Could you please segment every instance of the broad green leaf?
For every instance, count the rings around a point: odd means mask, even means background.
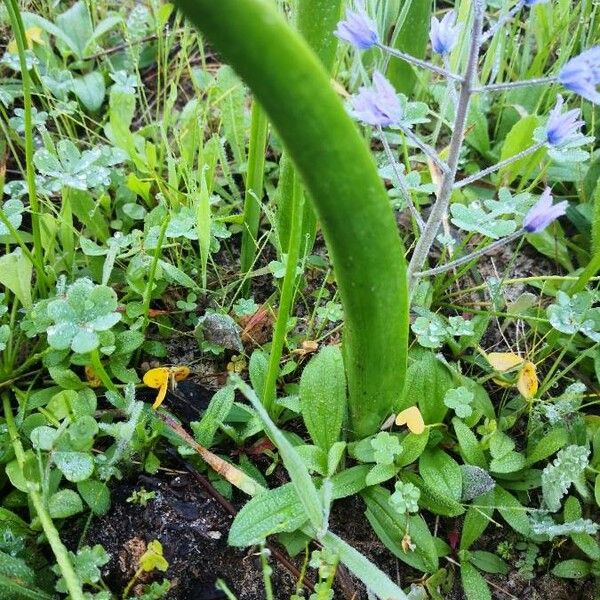
[[[246,161],[245,140],[245,91],[242,83],[231,68],[224,64],[217,73],[217,83],[223,128],[225,133],[225,137],[231,149],[237,165],[244,165]]]
[[[569,435],[566,429],[562,427],[558,427],[553,429],[540,440],[534,444],[530,451],[527,455],[526,460],[528,466],[545,459],[552,455],[563,447],[569,440]]]
[[[356,465],[340,472],[331,477],[332,486],[333,486],[332,496],[334,500],[352,496],[363,490],[367,486],[366,481],[366,477],[371,469],[371,465]]]
[[[496,486],[494,490],[497,508],[501,515],[514,530],[527,538],[531,538],[531,527],[527,509],[510,493],[500,486]]]
[[[439,494],[445,495],[458,502],[462,499],[462,476],[460,468],[457,462],[446,453],[438,448],[434,449],[428,449],[419,457],[419,472],[425,483],[430,487],[437,490]]]
[[[459,516],[465,512],[464,507],[445,492],[438,489],[427,483],[420,477],[414,473],[403,473],[400,476],[403,481],[409,482],[417,486],[421,491],[421,497],[419,503],[421,507],[426,509],[435,514],[452,517]]]
[[[377,485],[361,493],[367,507],[366,515],[375,532],[388,549],[404,562],[415,568],[424,572],[434,572],[438,567],[438,557],[433,538],[425,522],[421,516],[409,516],[394,509],[389,501],[390,497],[389,491]],[[416,547],[414,551],[405,552],[402,546],[402,540],[408,531],[412,542]]]
[[[424,58],[427,46],[432,8],[432,0],[404,0],[402,10],[392,42],[394,48],[408,53],[418,58]],[[417,77],[413,67],[404,61],[400,60],[390,60],[386,75],[397,91],[410,96],[413,92]]]
[[[235,518],[230,529],[228,541],[233,546],[243,547],[261,543],[270,535],[281,532],[291,532],[300,528],[307,519],[303,505],[299,498],[295,488],[292,484],[286,484],[278,488],[260,493],[245,504]]]
[[[466,463],[478,466],[484,469],[488,469],[487,461],[477,438],[471,429],[464,424],[461,420],[456,417],[451,420],[457,439],[460,453]]]
[[[590,563],[579,559],[570,559],[559,562],[552,570],[552,574],[558,577],[564,578],[575,579],[583,578],[589,576],[591,569]]]
[[[301,410],[305,425],[314,443],[327,452],[340,438],[340,434],[346,411],[346,383],[344,366],[342,354],[339,348],[335,346],[326,346],[320,350],[318,354],[313,357],[303,371],[300,382],[300,392]]]
[[[323,518],[329,507],[325,507],[325,514],[321,498],[303,461],[281,430],[275,425],[253,390],[238,377],[232,377],[231,379],[250,402],[262,421],[267,434],[279,450],[281,457],[298,495],[304,507],[305,513],[313,528],[318,532],[324,527]]]
[[[32,271],[32,265],[28,258],[23,254],[20,249],[16,249],[12,253],[6,254],[0,257],[0,283],[14,294],[25,308],[28,309],[32,307],[31,283]]]
[[[491,592],[485,580],[475,567],[468,562],[461,562],[461,578],[465,595],[467,600],[492,600]]]
[[[103,482],[89,479],[78,483],[77,484],[77,490],[86,503],[95,515],[103,515],[107,513],[110,508],[111,502],[110,492],[107,485]]]
[[[52,518],[66,518],[83,511],[83,504],[79,495],[71,489],[65,489],[57,492],[50,497],[48,501],[48,509],[49,513]]]
[[[86,2],[82,0],[79,0],[64,12],[56,17],[55,23],[62,31],[66,35],[72,40],[75,52],[77,58],[83,58],[85,48],[93,34],[93,29],[91,17]]]
[[[104,79],[101,73],[97,70],[82,76],[73,78],[72,87],[74,93],[86,109],[90,112],[95,112],[99,110],[105,98],[106,91]]]
[[[398,411],[417,404],[426,424],[432,424],[442,422],[448,410],[443,401],[447,391],[455,386],[452,375],[445,365],[441,363],[433,352],[425,351],[418,355],[418,359],[413,362],[407,370],[403,396],[397,408]]]
[[[535,115],[530,115],[522,118],[516,123],[506,137],[501,152],[500,161],[503,161],[529,148],[534,144],[533,135],[534,131],[540,124],[540,118]],[[516,161],[500,170],[499,175],[500,179],[504,185],[510,185],[515,179],[521,175],[529,174],[533,177],[532,169],[545,156],[545,149],[541,149],[528,156]]]
[[[473,543],[479,539],[490,523],[494,510],[495,493],[492,491],[484,495],[479,497],[477,501],[477,508],[469,507],[465,515],[460,540],[460,550],[467,550]]]
[[[233,386],[225,386],[217,391],[212,398],[200,421],[191,424],[195,439],[201,445],[208,448],[212,445],[214,436],[227,417],[233,406],[235,395]]]
[[[92,457],[89,453],[70,451],[58,451],[53,454],[53,459],[58,468],[62,471],[67,480],[74,482],[79,482],[89,478],[92,474],[94,469],[94,462]]]

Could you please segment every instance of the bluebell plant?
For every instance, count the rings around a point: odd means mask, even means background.
[[[420,231],[408,269],[410,286],[414,287],[418,278],[444,272],[509,242],[526,233],[538,233],[566,212],[566,201],[553,204],[551,192],[548,188],[526,216],[520,229],[477,252],[436,268],[422,270],[449,206],[451,194],[544,148],[552,159],[573,161],[584,160],[590,155],[581,147],[594,139],[583,135],[579,109],[565,110],[565,99],[560,95],[544,126],[535,131],[531,145],[524,150],[463,179],[457,177],[458,162],[464,139],[470,102],[473,95],[536,85],[562,84],[565,88],[594,103],[600,104],[600,93],[596,88],[600,81],[600,47],[593,47],[567,62],[556,75],[530,80],[478,85],[478,64],[482,46],[498,29],[523,8],[531,9],[538,4],[545,4],[548,0],[520,0],[494,25],[484,31],[485,3],[481,0],[472,2],[473,17],[469,33],[468,55],[464,71],[461,75],[451,71],[449,57],[457,43],[461,28],[454,11],[448,11],[441,20],[432,17],[429,36],[433,53],[442,56],[444,67],[413,57],[384,44],[365,10],[349,11],[345,19],[338,24],[338,31],[345,33],[343,38],[358,49],[377,47],[384,53],[440,75],[448,80],[449,94],[454,100],[454,119],[447,157],[443,161],[436,149],[426,144],[405,124],[391,85],[379,71],[375,73],[372,87],[364,87],[349,101],[350,113],[364,123],[375,127],[393,171],[395,185],[399,190]],[[412,202],[403,176],[382,128],[397,128],[438,167],[441,180],[429,218],[425,222]],[[369,34],[368,46],[363,46],[367,30]],[[457,82],[459,89],[457,96],[454,87]]]

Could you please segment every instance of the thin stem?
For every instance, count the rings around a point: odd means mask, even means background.
[[[474,174],[455,183],[452,189],[460,189],[491,174],[521,159],[534,153],[545,146],[545,142],[539,142],[526,149],[510,157]]]
[[[262,401],[265,408],[270,415],[273,411],[273,406],[276,396],[276,383],[279,373],[279,364],[281,359],[290,312],[292,307],[296,277],[296,271],[300,250],[304,196],[299,175],[294,173],[290,236],[289,240],[285,273],[282,285],[279,308],[272,341],[266,378]]]
[[[164,219],[160,229],[156,247],[148,276],[148,280],[144,289],[142,311],[144,322],[143,320],[142,333],[146,329],[149,319],[148,314],[152,295],[152,291],[158,263],[167,229],[170,219],[171,218],[167,215]]]
[[[93,369],[95,374],[100,380],[107,390],[118,393],[117,388],[104,368],[101,361],[100,355],[98,349],[96,349],[91,352],[90,356]]]
[[[256,257],[257,241],[261,208],[260,203],[263,192],[263,186],[265,159],[265,150],[267,138],[268,122],[266,115],[256,100],[254,100],[252,106],[250,137],[248,157],[248,169],[244,202],[244,228],[242,234],[240,265],[241,272],[245,273],[250,270]],[[246,297],[250,288],[250,279],[246,279],[242,288],[242,295]]]
[[[36,261],[32,261],[37,273],[41,290],[45,291],[47,284],[47,279],[45,271],[41,269],[43,248],[41,235],[40,212],[40,207],[37,196],[33,158],[34,147],[33,138],[32,110],[31,82],[25,54],[25,31],[18,5],[16,0],[4,0],[15,35],[21,71],[23,94],[26,176],[29,202],[31,212],[31,222],[34,248],[32,253]]]
[[[525,229],[521,229],[506,237],[496,241],[485,247],[472,253],[446,264],[428,270],[415,273],[415,277],[423,277],[432,276],[446,272],[480,257],[513,241],[525,233]]]
[[[423,142],[420,139],[409,127],[399,124],[400,129],[408,139],[409,139],[429,157],[440,169],[443,173],[448,172],[449,168],[447,164],[443,161],[442,161],[434,148]]]
[[[417,243],[408,269],[409,287],[414,285],[414,274],[420,270],[427,259],[430,250],[447,210],[455,180],[461,148],[464,140],[466,122],[473,83],[476,73],[481,41],[481,34],[483,23],[483,6],[481,0],[474,0],[474,13],[471,42],[465,76],[461,81],[459,97],[449,150],[448,169],[444,174],[438,194],[425,228]]]
[[[495,25],[491,26],[487,31],[483,33],[482,38],[482,43],[483,43],[495,35],[496,32],[502,27],[520,11],[524,4],[524,0],[518,0],[517,4],[511,9],[503,16],[499,18]]]
[[[429,70],[446,78],[462,82],[463,78],[461,76],[443,68],[435,65],[427,61],[422,60],[404,52],[380,43],[376,44],[380,49],[394,57],[399,58],[411,64]]]
[[[72,600],[84,600],[81,584],[69,557],[67,549],[62,542],[58,532],[49,514],[38,490],[31,488],[27,493],[31,500],[49,544],[54,554],[68,591]],[[4,393],[2,398],[5,421],[15,455],[21,471],[23,471],[26,457],[20,440],[8,394]]]
[[[474,88],[472,90],[473,93],[477,93],[499,91],[526,87],[551,84],[558,81],[558,76],[546,77],[512,82],[496,83]]]
[[[397,162],[387,139],[381,127],[378,127],[378,132],[384,148],[387,157],[391,165],[396,180],[396,184],[410,211],[418,226],[421,232],[425,226],[425,224],[419,212],[412,201],[410,194],[405,184]]]

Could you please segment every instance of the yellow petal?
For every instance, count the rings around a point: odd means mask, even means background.
[[[406,424],[412,433],[418,435],[424,432],[425,428],[425,424],[421,412],[417,406],[412,406],[398,413],[396,420],[396,425],[400,426]]]
[[[485,355],[490,365],[496,370],[500,372],[505,372],[523,363],[524,361],[521,357],[514,353],[510,352],[500,353],[502,352],[494,352]]]
[[[170,371],[167,367],[160,367],[151,369],[144,374],[143,379],[144,384],[149,387],[157,389],[168,383]]]
[[[175,367],[172,367],[171,370],[172,375],[176,381],[180,381],[184,380],[189,376],[190,370],[187,366],[179,366]]]
[[[157,409],[162,403],[163,402],[166,395],[168,384],[168,380],[165,380],[164,384],[160,387],[159,391],[155,400],[152,406],[153,409]]]
[[[517,387],[522,396],[526,399],[532,399],[536,394],[538,390],[538,380],[535,365],[528,361],[523,366],[519,372]]]

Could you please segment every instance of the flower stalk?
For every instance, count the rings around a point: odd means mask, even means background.
[[[426,260],[437,235],[438,231],[448,207],[455,181],[460,153],[464,139],[466,122],[470,100],[473,92],[473,84],[477,70],[477,66],[481,44],[481,37],[484,13],[482,0],[475,0],[473,4],[474,12],[471,39],[467,64],[464,78],[461,79],[460,89],[452,135],[450,143],[448,161],[448,170],[444,173],[438,194],[430,215],[422,234],[417,243],[408,269],[409,279],[409,287],[413,288],[415,281],[415,274],[420,271]]]
[[[466,178],[459,180],[454,184],[453,189],[459,189],[471,184],[495,172],[536,152],[546,145],[542,142],[538,142],[526,149],[510,157],[476,173]]]

